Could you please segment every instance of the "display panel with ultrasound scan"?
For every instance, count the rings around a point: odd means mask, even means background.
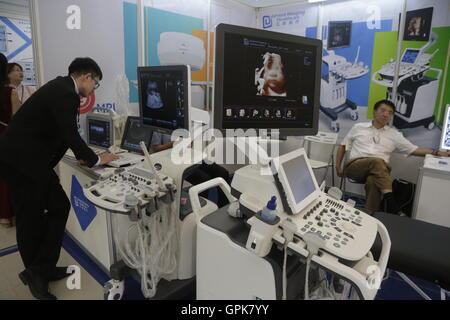
[[[88,145],[106,149],[112,145],[113,137],[113,124],[111,119],[109,116],[98,114],[91,114],[86,117],[87,129],[87,141]]]
[[[150,127],[155,131],[166,134],[170,134],[175,130],[180,128],[189,129],[189,116],[188,112],[190,104],[190,99],[189,95],[190,89],[190,67],[186,65],[180,65],[176,66],[160,66],[138,67],[137,71],[138,75],[139,103],[143,124]]]
[[[351,43],[351,39],[352,21],[330,21],[328,24],[328,32],[327,49],[331,49],[349,47]]]
[[[144,154],[140,146],[140,142],[143,141],[147,147],[147,151],[150,145],[153,131],[147,126],[142,123],[142,119],[139,117],[134,117],[128,116],[121,144],[121,149],[122,149],[141,154]]]
[[[214,105],[214,128],[221,130],[223,134],[228,129],[278,129],[281,136],[290,136],[316,135],[318,128],[322,44],[320,40],[263,30],[223,24],[219,24],[216,29]]]
[[[273,160],[273,165],[277,168],[278,178],[283,188],[289,206],[293,214],[298,214],[314,200],[321,195],[321,192],[304,149],[298,149],[274,159]]]
[[[450,104],[447,104],[444,121],[443,122],[440,147],[441,150],[450,151]]]
[[[406,12],[403,40],[406,41],[428,41],[430,37],[431,31],[433,11],[433,7],[427,7],[429,8],[424,8],[410,11]]]
[[[419,54],[420,50],[421,49],[406,49],[401,59],[401,62],[414,64]]]

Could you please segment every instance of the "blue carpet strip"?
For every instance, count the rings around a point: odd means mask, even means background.
[[[14,253],[18,251],[18,249],[17,245],[13,245],[13,246],[2,249],[0,249],[0,257],[5,256],[9,254],[10,254]]]

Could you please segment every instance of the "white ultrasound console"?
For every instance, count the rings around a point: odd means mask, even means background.
[[[422,76],[424,71],[437,69],[430,69],[430,61],[434,56],[438,50],[438,49],[431,54],[425,54],[424,51],[432,45],[430,44],[420,49],[412,48],[406,48],[401,59],[399,69],[399,79],[398,83],[409,77],[413,76],[417,77],[416,81]],[[372,81],[384,86],[392,87],[394,79],[396,62],[392,58],[387,64],[383,65],[381,69],[372,75]]]
[[[324,247],[322,249],[328,252],[346,260],[357,261],[364,257],[371,248],[375,240],[377,233],[378,227],[375,219],[343,202],[322,194],[299,214],[293,216],[289,216],[293,222],[297,225],[297,230],[296,235],[303,238],[306,233],[310,232],[315,233],[321,237],[324,243]],[[288,216],[284,214],[282,220]]]
[[[304,149],[298,149],[271,160],[273,175],[263,175],[256,166],[247,166],[236,171],[233,180],[232,189],[239,193],[239,206],[244,216],[250,216],[247,221],[251,228],[246,244],[246,249],[262,258],[269,254],[273,240],[277,245],[282,245],[354,284],[359,290],[364,299],[374,299],[387,265],[391,244],[388,232],[380,221],[347,203],[336,199],[320,190]],[[260,212],[273,195],[277,197],[277,219],[273,222],[263,220]],[[370,252],[378,234],[382,243],[382,252],[376,262]],[[204,185],[198,192],[210,187],[212,185]],[[205,232],[211,238],[212,233]],[[291,240],[289,234],[293,234],[293,239]],[[196,198],[194,193],[191,198]],[[200,229],[204,227],[200,223]]]
[[[110,212],[125,213],[129,213],[129,208],[125,205],[127,200],[127,196],[135,196],[139,201],[141,206],[145,206],[152,199],[158,199],[163,197],[169,192],[175,192],[175,186],[171,177],[157,173],[168,190],[169,191],[162,191],[158,184],[154,173],[140,165],[125,169],[116,169],[116,173],[112,176],[105,180],[96,182],[94,185],[84,189],[85,196],[93,203],[97,206]]]
[[[176,186],[172,178],[159,172],[157,172],[148,152],[145,143],[141,141],[140,145],[145,157],[145,162],[126,168],[119,168],[115,170],[115,174],[107,179],[96,182],[93,185],[83,188],[83,192],[88,199],[97,206],[110,212],[129,214],[132,208],[141,208],[147,205],[150,201],[154,201],[156,207],[158,200],[168,194],[173,202],[173,193],[176,192]]]

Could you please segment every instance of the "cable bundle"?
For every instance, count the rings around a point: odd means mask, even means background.
[[[177,278],[177,271],[179,251],[179,235],[177,214],[174,206],[175,202],[167,205],[160,202],[161,206],[159,210],[152,213],[149,218],[143,213],[143,218],[129,227],[126,234],[125,248],[122,247],[118,239],[119,231],[119,226],[116,222],[116,232],[114,239],[117,248],[125,263],[130,267],[137,270],[141,277],[141,288],[143,295],[147,298],[152,298],[156,293],[157,286],[161,278],[171,280]],[[130,238],[130,232],[136,229],[137,235],[133,242]]]

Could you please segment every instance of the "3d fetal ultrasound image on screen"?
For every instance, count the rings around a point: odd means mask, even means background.
[[[257,86],[256,94],[263,96],[287,96],[285,69],[281,55],[274,53],[266,52],[262,58],[262,66],[255,69],[255,86]]]

